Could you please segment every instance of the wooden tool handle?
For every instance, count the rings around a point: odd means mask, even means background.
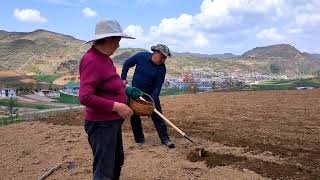
[[[154,109],[154,112],[157,114],[171,126],[183,136],[186,136],[186,134],[176,126],[168,119],[158,111],[159,110]],[[141,100],[146,101],[143,97],[139,97]]]
[[[168,119],[164,116],[158,111],[155,109],[154,108],[154,112],[157,114],[170,125],[176,130],[183,136],[187,135],[186,134],[176,126]]]

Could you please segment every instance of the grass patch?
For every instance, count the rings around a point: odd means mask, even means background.
[[[53,75],[36,75],[32,76],[34,80],[35,79],[37,81],[48,82],[48,83],[52,82],[57,79],[63,76],[59,74],[55,74]]]
[[[320,74],[320,70],[307,70],[303,73],[308,74]]]
[[[16,107],[29,108],[41,110],[55,108],[52,106],[45,105],[41,104],[37,104],[25,103],[17,102],[17,103]],[[7,106],[9,105],[9,101],[11,100],[7,99],[0,99],[0,105],[3,106]]]
[[[162,89],[161,94],[160,92],[160,96],[166,96],[175,95],[186,94],[187,92],[187,90],[182,90],[174,88],[170,88],[166,89]]]
[[[188,89],[184,89],[170,88],[164,88],[166,89],[162,89],[162,92],[161,90],[160,96],[167,96],[176,95],[186,94],[190,93],[186,90]],[[206,92],[206,90],[199,90],[199,89],[195,92],[199,93],[197,92]]]
[[[311,78],[309,79],[303,79],[285,80],[279,80],[263,82],[259,84],[254,86],[254,89],[257,90],[292,90],[297,88],[298,87],[309,87],[320,88],[320,78]]]
[[[0,118],[0,125],[4,125],[13,124],[17,123],[22,122],[25,120],[20,117],[14,118],[7,117],[5,118]]]

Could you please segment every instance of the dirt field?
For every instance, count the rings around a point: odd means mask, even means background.
[[[79,76],[75,76],[68,75],[64,76],[63,76],[53,81],[53,84],[64,86],[65,85],[69,82],[79,82]]]
[[[0,82],[5,83],[15,82],[26,83],[24,84],[31,83],[36,83],[36,81],[32,79],[32,78],[26,75],[22,75],[14,71],[8,70],[0,70]]]
[[[124,125],[124,139],[126,158],[125,164],[123,168],[122,179],[268,179],[320,179],[320,90],[311,91],[279,91],[257,92],[220,92],[162,98],[164,114],[204,147],[207,152],[205,157],[199,158],[192,153],[194,147],[170,128],[170,132],[177,148],[173,150],[169,150],[160,145],[152,123],[149,119],[144,119],[144,129],[146,133],[146,145],[139,146],[133,143],[133,139],[128,121]],[[82,125],[83,117],[83,111],[53,115],[36,121],[0,127],[0,179],[36,179],[57,163],[63,163],[61,168],[52,174],[48,179],[91,179],[91,154]]]

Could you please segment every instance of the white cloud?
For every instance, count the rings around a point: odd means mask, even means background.
[[[199,48],[203,47],[208,46],[209,42],[208,39],[205,38],[203,34],[199,33],[194,37],[193,42],[195,47],[199,47]]]
[[[48,21],[45,17],[41,16],[41,15],[40,11],[32,9],[22,9],[16,8],[13,13],[14,15],[14,17],[23,22],[38,23],[44,23]]]
[[[296,16],[295,21],[296,19],[296,24],[299,25],[303,26],[304,25],[308,25],[315,26],[320,24],[320,14],[300,14]]]
[[[129,35],[136,37],[134,36],[136,36],[140,37],[144,35],[143,34],[144,31],[142,27],[137,25],[130,25],[123,31]]]
[[[124,34],[125,33],[135,38],[137,38],[133,40],[129,39],[123,39],[121,42],[121,43],[127,45],[125,46],[136,47],[142,47],[147,48],[151,45],[150,38],[144,34],[144,31],[142,27],[137,25],[130,25],[124,30]]]
[[[192,24],[193,22],[193,18],[191,15],[185,14],[183,14],[177,18],[173,18],[163,19],[159,25],[157,26],[152,26],[150,29],[151,33],[155,36],[165,35],[182,36],[192,36],[193,32]]]
[[[320,54],[320,48],[316,48],[315,47],[314,52]]]
[[[68,6],[73,6],[78,7],[88,2],[86,1],[88,0],[44,0],[46,1],[53,4]]]
[[[257,37],[263,39],[268,39],[274,41],[283,40],[285,37],[283,35],[279,34],[277,29],[275,28],[269,28],[271,29],[267,29],[261,30],[258,34],[257,32]]]
[[[139,42],[137,46],[148,48],[149,44],[155,44],[161,42],[170,45],[176,51],[196,51],[206,53],[224,53],[227,47],[235,47],[236,43],[238,48],[234,48],[234,53],[241,53],[248,49],[263,45],[267,43],[275,43],[284,41],[309,45],[308,38],[310,41],[310,32],[314,34],[320,33],[320,14],[318,10],[320,9],[320,0],[270,0],[266,1],[256,0],[203,0],[198,13],[192,14],[185,13],[175,17],[171,17],[163,19],[157,24],[150,27],[145,27],[146,31],[142,31],[136,28],[130,27],[143,34],[138,36],[142,40],[132,40]],[[146,3],[150,2],[155,3],[157,0],[140,0]]]
[[[89,17],[97,17],[97,12],[88,7],[86,7],[82,10],[83,16],[88,18]]]
[[[288,29],[288,34],[299,34],[303,33],[304,30],[300,28],[291,28],[293,29]]]

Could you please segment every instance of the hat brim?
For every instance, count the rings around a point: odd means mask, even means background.
[[[106,34],[103,34],[94,36],[92,39],[85,42],[82,44],[86,44],[91,43],[100,39],[103,39],[109,37],[119,37],[129,39],[135,39],[135,38],[123,33],[110,33]]]

